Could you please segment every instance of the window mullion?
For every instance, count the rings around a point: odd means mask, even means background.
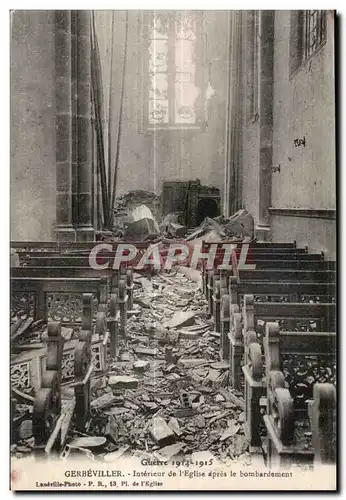
[[[258,112],[259,106],[258,100],[259,96],[259,82],[260,78],[259,71],[260,71],[259,64],[259,45],[260,23],[260,12],[256,10],[254,17],[254,75],[254,110],[253,114],[254,118]]]
[[[318,33],[317,42],[318,44],[322,43],[323,39],[323,25],[322,27],[323,21],[323,11],[321,10],[319,11],[318,12]]]
[[[169,21],[168,42],[168,77],[167,75],[168,83],[168,95],[169,117],[169,124],[174,126],[175,122],[175,94],[174,90],[175,72],[175,16],[172,14]]]
[[[310,55],[311,49],[311,12],[309,9],[307,12],[307,51],[307,57],[311,56]]]

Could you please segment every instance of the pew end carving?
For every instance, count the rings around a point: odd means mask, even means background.
[[[91,393],[90,379],[92,371],[91,356],[91,344],[92,332],[87,330],[82,330],[80,333],[78,342],[75,349],[74,369],[75,381],[75,385],[74,389],[75,393],[75,424],[77,429],[81,431],[85,430],[85,425],[90,415],[90,391]]]
[[[133,278],[133,273],[132,269],[127,269],[126,274],[126,286],[128,301],[128,310],[132,312],[133,306],[133,291],[134,287]]]
[[[118,301],[117,294],[112,294],[110,300],[110,307],[108,321],[108,326],[110,334],[110,355],[112,359],[115,359],[117,355],[118,345],[119,328],[120,312],[118,309]]]
[[[245,434],[250,444],[250,452],[259,452],[262,444],[260,430],[262,418],[261,414],[260,399],[265,393],[265,385],[263,381],[263,363],[261,346],[256,341],[256,335],[254,331],[247,331],[244,338],[246,361],[242,369],[244,376],[245,421]]]
[[[208,274],[207,294],[208,307],[208,311],[211,316],[213,313],[213,301],[212,296],[213,298],[214,277],[214,271],[209,269]]]
[[[120,317],[119,324],[119,335],[126,338],[126,330],[127,314],[127,310],[128,298],[126,290],[126,280],[124,279],[120,279],[118,287],[118,297],[117,302],[119,306]]]
[[[232,387],[237,390],[240,390],[241,386],[241,366],[243,354],[242,332],[242,328],[241,313],[233,311],[239,311],[239,307],[234,305],[231,308],[231,330],[229,334],[230,346],[230,382]]]
[[[35,452],[36,456],[40,456],[45,455],[45,445],[53,431],[61,411],[61,385],[62,359],[64,339],[61,334],[61,328],[59,323],[55,322],[50,322],[48,326],[47,357],[46,371],[42,377],[41,388],[37,391],[34,402],[33,413],[33,435],[35,442]]]
[[[215,329],[216,332],[221,333],[221,328],[220,319],[221,297],[220,280],[216,279],[215,281],[214,279],[214,289],[212,298],[213,302],[213,314]]]
[[[220,355],[222,360],[229,360],[229,340],[228,335],[230,331],[230,299],[229,295],[225,294],[226,295],[222,295],[221,300],[220,321],[221,325],[220,346]]]
[[[313,400],[308,402],[308,408],[311,425],[312,435],[312,443],[315,454],[315,462],[326,464],[335,463],[336,459],[335,425],[336,397],[336,389],[334,385],[329,383],[315,383],[313,389]]]

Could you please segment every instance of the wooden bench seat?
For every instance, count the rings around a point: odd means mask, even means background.
[[[262,298],[276,302],[287,299],[290,302],[299,302],[309,300],[323,300],[331,303],[334,300],[324,300],[327,298],[333,299],[336,295],[336,287],[335,283],[317,282],[306,281],[302,282],[254,282],[243,282],[238,283],[234,277],[234,281],[230,281],[229,294],[231,303],[241,305],[241,300],[245,294],[253,294],[258,301]],[[274,300],[276,296],[279,300]]]
[[[36,267],[19,267],[11,269],[11,275],[13,278],[17,278],[21,277],[26,279],[34,277],[49,278],[88,278],[86,279],[105,277],[111,278],[116,272],[111,268],[103,269],[94,269],[89,266],[78,267],[60,266],[62,267],[42,266]]]
[[[211,245],[217,244],[220,249],[224,244],[234,245],[237,249],[245,244],[250,246],[252,249],[263,250],[279,249],[282,250],[297,250],[296,242],[283,243],[279,242],[261,242],[253,241],[245,242],[242,240],[232,240],[224,239],[226,240],[221,240],[217,242],[207,242],[204,240],[202,240],[202,247],[207,248]]]
[[[252,263],[258,261],[272,260],[299,261],[307,261],[311,260],[316,261],[325,261],[323,252],[319,253],[310,253],[300,252],[292,253],[273,251],[274,252],[256,251],[249,251],[247,255],[246,263]],[[237,260],[239,261],[240,251],[236,251]]]
[[[84,256],[56,255],[58,256],[40,257],[27,257],[25,261],[26,266],[31,268],[38,267],[90,267],[89,256]],[[97,265],[107,264],[108,262],[110,268],[113,268],[114,259],[114,255],[104,255],[100,254],[96,259]],[[125,261],[123,264],[126,265]]]
[[[328,283],[336,281],[336,271],[330,271],[296,270],[287,269],[283,270],[279,269],[256,269],[254,270],[239,270],[237,278],[241,282],[263,281],[274,282],[293,281],[304,282],[308,281],[317,282],[326,282]]]
[[[96,241],[92,242],[69,242],[71,243],[63,242],[11,242],[10,247],[20,252],[30,254],[32,251],[40,254],[45,254],[45,252],[60,252],[58,253],[72,252],[76,253],[83,252],[90,252],[96,245],[105,244],[111,244],[113,247],[113,251],[116,251],[117,245],[122,244],[127,242],[117,241],[112,242],[104,241]],[[130,243],[138,248],[145,249],[154,242],[148,241],[134,241]]]
[[[281,270],[285,269],[300,270],[313,270],[317,271],[322,270],[329,270],[333,271],[336,269],[336,265],[335,261],[311,260],[283,260],[285,259],[272,260],[268,259],[264,260],[257,260],[255,257],[246,263],[250,264],[254,264],[258,270],[265,269],[277,269]]]

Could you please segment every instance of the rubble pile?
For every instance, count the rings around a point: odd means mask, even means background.
[[[137,206],[144,205],[150,209],[156,219],[160,221],[161,215],[161,201],[159,196],[154,193],[141,190],[134,190],[136,191],[131,191],[124,195],[116,197],[114,212],[113,230],[117,236],[122,236],[122,232],[124,229],[124,223],[125,223],[131,220],[130,214]]]
[[[139,456],[149,454],[166,460],[177,456],[184,457],[203,452],[220,460],[238,459],[247,462],[248,443],[244,434],[244,401],[241,394],[228,388],[229,364],[219,360],[219,333],[213,331],[213,323],[207,312],[206,302],[200,289],[200,284],[192,281],[181,273],[175,271],[168,274],[155,276],[150,279],[139,274],[134,274],[134,307],[127,323],[127,337],[120,339],[117,359],[112,361],[106,374],[92,379],[91,416],[87,424],[85,434],[70,429],[70,439],[86,438],[83,447],[106,461],[124,453]],[[26,425],[26,434],[21,432],[12,448],[14,454],[21,456],[33,446],[29,423]],[[63,399],[73,399],[73,387],[64,386]],[[27,416],[23,418],[23,408],[19,407],[21,418],[27,421],[30,410],[27,404],[24,409]],[[103,444],[93,445],[95,437],[104,438]]]
[[[237,459],[246,463],[248,459],[248,444],[244,432],[244,401],[241,393],[229,389],[229,364],[219,360],[220,334],[215,332],[201,288],[201,272],[181,264],[168,273],[134,274],[134,304],[127,321],[127,337],[119,339],[117,358],[111,362],[106,374],[93,376],[91,412],[84,434],[71,427],[69,431],[69,445],[91,456],[97,456],[105,460],[117,459],[124,453],[140,456],[147,454],[167,459],[175,457],[206,456],[223,461]],[[185,242],[190,250],[203,241],[216,242],[226,238],[251,241],[253,237],[253,217],[244,209],[229,218],[206,218],[197,229],[189,229],[181,224],[179,217],[172,214],[160,224],[160,200],[155,194],[142,191],[134,191],[117,198],[113,232],[105,236],[111,240],[123,239],[135,241],[156,240],[161,259],[167,251],[165,244],[176,241]],[[46,347],[47,326],[42,322],[33,322],[33,303],[28,294],[23,303],[11,303],[11,356]],[[15,390],[16,407],[13,412],[16,431],[11,449],[13,454],[19,457],[31,452],[34,445],[32,433],[33,390]],[[74,399],[74,388],[66,384],[62,389],[63,404]],[[66,340],[77,338],[79,329],[63,328],[62,333]],[[13,266],[17,264],[13,251]]]
[[[89,435],[106,436],[109,442],[108,451],[112,452],[114,447],[123,449],[128,453],[155,453],[165,459],[209,450],[218,459],[245,457],[248,445],[244,432],[244,402],[240,393],[236,394],[228,390],[229,364],[219,361],[219,334],[213,331],[213,325],[206,311],[205,301],[198,286],[179,273],[166,276],[156,276],[150,280],[140,276],[135,276],[134,311],[141,311],[128,320],[128,337],[120,341],[119,359],[111,364],[108,375],[93,381],[92,398],[93,416],[90,420],[88,430]]]
[[[155,237],[184,238],[188,241],[203,238],[206,242],[217,241],[224,239],[241,239],[246,242],[252,240],[254,236],[254,220],[250,213],[245,209],[241,209],[230,217],[219,216],[213,219],[208,217],[205,218],[198,228],[192,230],[183,225],[183,212],[167,214],[162,221],[161,210],[161,202],[160,197],[151,192],[141,191],[139,190],[130,192],[125,195],[117,197],[114,212],[113,232],[115,237],[129,239],[126,230],[127,225],[133,223],[133,220],[137,222],[131,232],[130,236],[134,241],[136,236],[132,234],[138,228],[137,240],[145,240],[147,236],[146,232],[151,235],[151,240]],[[138,207],[147,209],[152,215],[145,223],[148,227],[146,231],[142,227],[139,223],[141,219],[138,215],[133,218],[134,213]],[[144,215],[142,219],[148,218]]]
[[[203,238],[203,240],[209,242],[218,241],[221,239],[233,239],[237,240],[241,239],[245,242],[250,242],[254,236],[254,221],[252,216],[244,209],[237,212],[229,218],[223,216],[219,216],[213,219],[206,217],[199,227],[185,239],[188,241]]]

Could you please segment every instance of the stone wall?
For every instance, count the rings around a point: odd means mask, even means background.
[[[54,234],[56,214],[55,196],[56,192],[55,163],[55,135],[54,66],[53,11],[15,11],[11,17],[11,80],[10,84],[11,100],[11,155],[10,174],[11,240],[40,241],[48,241],[55,238]]]
[[[335,175],[336,169],[335,152],[334,47],[334,21],[332,13],[327,13],[327,38],[323,46],[294,72],[290,74],[291,11],[275,11],[274,19],[273,86],[272,116],[273,122],[271,189],[270,207],[287,210],[286,214],[280,215],[276,214],[269,218],[271,229],[269,237],[274,241],[289,241],[296,240],[299,246],[308,245],[311,251],[325,251],[326,256],[335,257],[335,221],[318,218],[317,210],[331,211],[336,208],[336,192]],[[243,129],[242,156],[243,181],[242,192],[243,206],[253,214],[257,225],[260,220],[261,186],[260,173],[264,166],[260,160],[261,116],[249,114],[249,101],[252,89],[248,87],[243,105],[244,123]],[[246,46],[246,24],[244,24],[242,33],[245,49],[242,54],[243,64],[250,66],[250,47]],[[291,216],[288,212],[297,208],[310,210],[309,216],[303,217]],[[259,72],[261,88],[263,73]],[[304,141],[299,146],[299,140]]]

